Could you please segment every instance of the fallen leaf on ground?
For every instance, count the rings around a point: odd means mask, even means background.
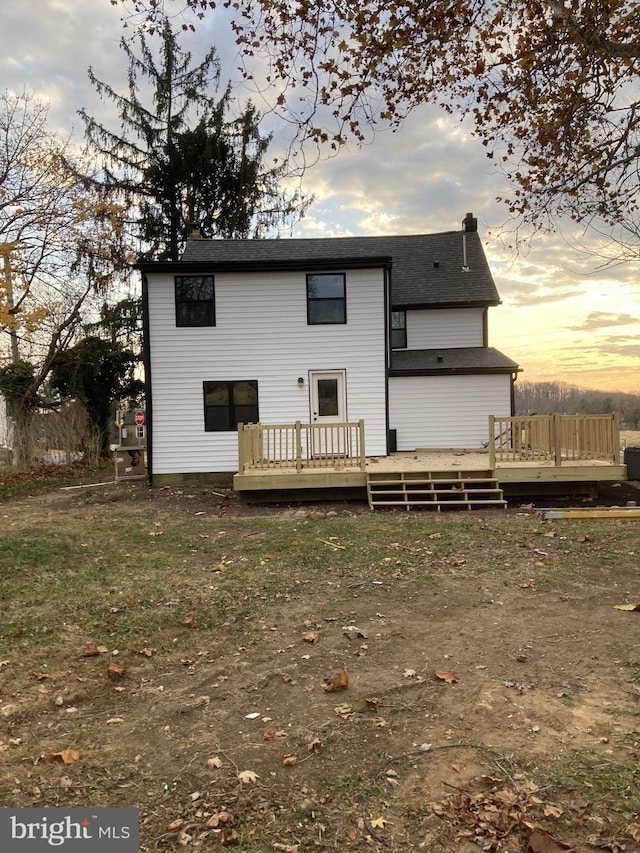
[[[111,660],[107,667],[106,673],[108,678],[112,680],[116,680],[120,678],[124,675],[125,669],[124,665],[119,661],[115,660]]]
[[[377,829],[384,829],[386,825],[389,821],[382,817],[378,817],[370,821],[371,827]]]
[[[324,690],[327,692],[331,692],[335,690],[344,689],[348,688],[349,682],[349,678],[347,670],[343,669],[335,678],[326,678],[324,681]]]
[[[223,811],[214,813],[207,821],[206,826],[212,828],[218,828],[222,824],[234,824],[234,816],[229,812],[223,809]]]
[[[238,840],[238,835],[235,829],[224,828],[220,837],[220,842],[222,846],[231,846],[236,844]]]
[[[360,638],[364,639],[368,639],[367,633],[362,630],[354,625],[343,626],[343,634],[352,640]]]
[[[341,705],[336,707],[335,708],[335,713],[345,719],[350,718],[353,714],[353,710],[351,706],[347,705]]]
[[[322,746],[322,741],[316,737],[306,744],[307,751],[314,753],[318,753]]]
[[[80,753],[77,749],[71,748],[58,752],[53,752],[48,754],[48,758],[53,761],[59,761],[65,764],[72,764],[80,758]]]
[[[87,643],[83,652],[83,656],[86,657],[102,654],[108,653],[109,649],[106,645],[101,644]]]
[[[288,754],[283,757],[282,762],[283,766],[293,766],[297,764],[298,759],[296,754]]]
[[[529,847],[532,853],[562,853],[565,851],[575,849],[570,846],[547,834],[536,830],[534,830],[529,837]]]
[[[544,815],[548,817],[560,817],[564,813],[562,808],[554,804],[549,803],[545,805],[544,811]]]
[[[222,765],[222,760],[217,756],[207,759],[207,766],[211,768],[220,768]]]
[[[615,604],[614,608],[622,611],[640,611],[640,602],[635,603],[624,604],[616,605]]]
[[[245,770],[238,773],[237,778],[244,784],[251,784],[255,783],[258,777],[258,774],[251,770]]]
[[[319,636],[317,632],[312,631],[302,632],[301,637],[302,641],[311,644],[315,644],[319,641]]]
[[[449,684],[459,683],[460,679],[454,674],[452,672],[437,670],[433,669],[432,672],[433,676],[440,680],[442,680]]]

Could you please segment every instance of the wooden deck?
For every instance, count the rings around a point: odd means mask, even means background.
[[[366,459],[366,471],[394,472],[403,471],[438,471],[491,472],[501,483],[536,482],[559,482],[601,480],[609,481],[626,478],[626,466],[603,460],[571,460],[558,467],[552,459],[509,460],[497,462],[492,467],[489,451],[463,450],[420,450],[413,452],[394,453],[387,457]]]
[[[272,468],[235,474],[234,479],[234,488],[239,491],[249,490],[366,487],[367,473],[432,472],[484,472],[496,478],[501,484],[583,482],[626,480],[626,466],[599,460],[580,460],[558,467],[551,461],[513,461],[501,462],[491,469],[488,451],[460,450],[422,450],[414,452],[398,452],[386,457],[376,457],[366,458],[364,472],[358,464],[345,464],[335,468],[309,466],[300,471]]]
[[[461,489],[473,492],[472,480],[494,481],[495,487],[508,493],[543,494],[563,488],[593,487],[597,483],[627,479],[626,465],[620,463],[619,429],[616,418],[611,416],[571,417],[552,416],[548,418],[490,418],[489,429],[495,440],[486,450],[429,449],[394,453],[385,457],[366,457],[363,423],[334,425],[332,435],[309,424],[281,425],[245,425],[240,429],[239,442],[241,466],[234,478],[234,488],[241,493],[294,492],[357,490],[368,491],[371,503],[371,482],[376,481],[409,481],[414,492],[425,484],[424,491],[438,489],[437,483],[460,481]]]

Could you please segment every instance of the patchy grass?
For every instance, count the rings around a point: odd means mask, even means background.
[[[364,512],[348,507],[329,515],[320,507],[244,511],[205,492],[150,491],[140,486],[105,487],[9,500],[0,507],[4,522],[0,536],[0,732],[2,805],[139,805],[142,851],[231,848],[248,853],[370,850],[443,852],[473,844],[500,852],[526,849],[532,826],[582,850],[634,841],[640,821],[637,797],[639,663],[630,657],[640,614],[614,610],[614,604],[635,600],[640,527],[626,520],[543,523],[530,512],[441,513]],[[325,690],[342,671],[348,671],[348,686]],[[67,749],[77,750],[79,758],[64,764]]]
[[[108,479],[113,477],[113,464],[109,463],[96,467],[86,465],[78,463],[67,465],[43,464],[23,472],[17,472],[8,467],[0,468],[0,502],[28,495],[40,494],[49,491],[53,488],[76,484],[83,479],[89,482],[99,479]]]

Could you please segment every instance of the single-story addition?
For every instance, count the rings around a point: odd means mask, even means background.
[[[239,424],[304,425],[359,424],[367,457],[383,457],[392,452],[431,448],[481,448],[487,445],[489,415],[512,415],[513,384],[520,367],[488,344],[488,309],[501,302],[477,232],[477,219],[467,213],[461,230],[413,236],[238,240],[203,239],[195,232],[178,262],[142,263],[145,330],[147,440],[149,473],[153,484],[174,483],[200,476],[239,471]],[[295,451],[280,447],[281,459]],[[348,435],[333,450],[338,456]]]

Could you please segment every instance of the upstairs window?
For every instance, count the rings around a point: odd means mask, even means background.
[[[407,349],[407,343],[406,316],[406,311],[393,311],[391,317],[391,346],[392,350],[399,349]]]
[[[307,321],[309,325],[332,324],[346,324],[346,292],[345,275],[340,273],[329,273],[327,274],[307,274]]]
[[[214,276],[185,276],[175,276],[176,327],[198,327],[215,326]]]
[[[254,380],[246,381],[203,381],[205,431],[236,431],[238,423],[259,423],[258,404],[258,383]]]

